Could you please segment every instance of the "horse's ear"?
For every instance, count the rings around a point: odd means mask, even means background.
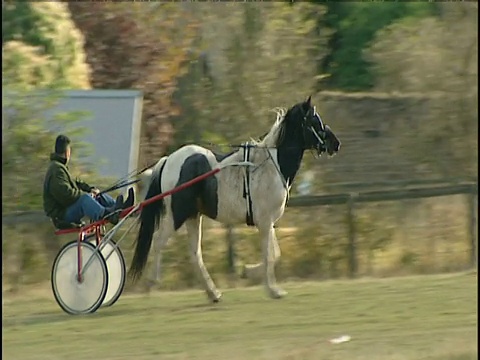
[[[302,107],[304,111],[305,112],[309,111],[311,107],[311,94],[307,99],[302,105]]]

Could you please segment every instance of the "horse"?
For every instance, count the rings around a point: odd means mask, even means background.
[[[168,156],[163,156],[145,176],[149,179],[148,189],[141,197],[148,199],[189,181],[221,165],[223,170],[216,174],[159,201],[154,202],[144,207],[139,216],[140,226],[129,274],[134,283],[142,276],[152,244],[154,232],[156,236],[154,249],[158,257],[171,236],[185,224],[190,245],[190,253],[193,265],[209,299],[217,303],[223,295],[216,287],[204,263],[202,255],[202,217],[206,216],[225,225],[245,224],[256,227],[260,235],[262,243],[262,262],[257,265],[262,268],[265,288],[270,297],[276,299],[281,298],[287,294],[276,282],[274,267],[281,255],[274,226],[283,214],[290,189],[298,171],[305,151],[312,150],[319,156],[326,152],[331,157],[339,151],[340,141],[329,126],[324,124],[312,103],[310,95],[307,100],[298,103],[287,110],[277,108],[277,118],[270,130],[261,140],[253,140],[244,144],[229,154],[219,154],[198,145],[193,144],[182,146]],[[222,166],[231,163],[237,163],[248,161],[253,166]]]

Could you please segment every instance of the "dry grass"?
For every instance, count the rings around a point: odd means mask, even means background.
[[[477,360],[477,274],[459,274],[348,281],[330,281],[319,283],[287,283],[288,297],[279,301],[268,300],[260,287],[225,291],[223,302],[215,306],[207,304],[204,295],[200,291],[165,292],[149,295],[127,295],[111,308],[99,310],[96,314],[82,317],[72,317],[62,313],[54,302],[47,286],[35,291],[4,298],[3,331],[3,354],[5,360],[116,359],[320,359],[408,360],[413,359],[450,360]],[[348,333],[352,338],[350,342],[337,345],[329,344],[328,339]]]

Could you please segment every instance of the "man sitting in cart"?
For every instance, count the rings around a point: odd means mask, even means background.
[[[128,208],[134,204],[134,195],[132,187],[129,190],[127,199],[124,203],[122,194],[115,200],[106,193],[100,193],[99,189],[71,176],[68,167],[68,163],[71,156],[71,141],[66,135],[60,135],[56,138],[55,147],[55,151],[50,156],[51,161],[44,180],[43,205],[46,215],[51,218],[55,226],[59,229],[78,226],[84,216],[89,218],[94,221],[102,219],[107,219],[110,223],[115,224],[119,221],[119,210]]]

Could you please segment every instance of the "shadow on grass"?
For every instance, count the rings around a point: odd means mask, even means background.
[[[2,324],[3,329],[19,326],[39,325],[46,324],[66,322],[74,320],[82,320],[115,317],[120,317],[126,315],[144,315],[156,311],[168,313],[184,313],[214,311],[218,311],[227,310],[227,308],[221,304],[198,303],[200,304],[182,304],[177,306],[167,305],[151,307],[133,308],[128,304],[124,305],[120,304],[110,307],[100,308],[95,313],[80,315],[69,315],[61,310],[48,312],[35,313],[24,316],[9,316],[3,317]]]
[[[57,323],[67,321],[73,317],[63,312],[49,312],[47,313],[34,314],[24,317],[20,316],[10,317],[4,317],[2,321],[2,325],[3,329],[19,326],[37,325],[50,323]]]
[[[151,304],[146,304],[146,307],[138,308],[132,308],[130,304],[121,305],[121,304],[115,306],[111,308],[100,309],[95,315],[104,318],[115,316],[132,315],[137,315],[148,314],[152,312],[162,312],[166,314],[179,313],[205,312],[212,311],[220,311],[229,310],[226,306],[221,304],[201,303],[197,303],[195,304],[186,304],[170,305],[172,304],[164,305],[160,304],[156,306],[147,306]]]

